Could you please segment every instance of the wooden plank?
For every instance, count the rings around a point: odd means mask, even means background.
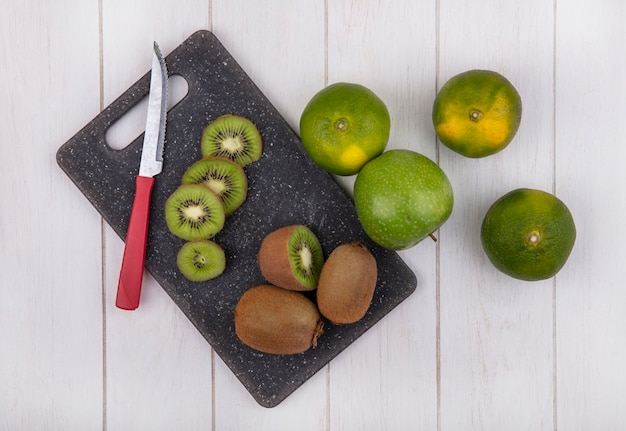
[[[506,76],[520,92],[524,107],[522,123],[515,140],[501,153],[482,159],[468,159],[440,145],[440,164],[448,174],[455,190],[455,211],[441,232],[440,354],[441,358],[441,430],[477,429],[551,429],[553,422],[553,280],[530,283],[515,280],[497,271],[486,258],[480,243],[480,224],[488,208],[498,197],[518,187],[531,187],[552,191],[554,158],[553,149],[553,6],[551,2],[531,1],[513,5],[488,0],[477,3],[439,3],[439,87],[455,74],[472,69],[492,69]]]
[[[557,277],[556,307],[557,351],[557,423],[559,429],[576,430],[598,429],[607,430],[621,430],[626,424],[626,412],[623,407],[626,396],[626,345],[623,334],[626,327],[626,313],[623,240],[626,230],[623,220],[626,204],[623,186],[626,182],[626,172],[623,165],[626,108],[622,102],[626,97],[626,87],[622,84],[626,71],[623,21],[626,17],[625,3],[607,0],[600,9],[597,3],[584,2],[557,2],[556,35],[556,185],[557,195],[570,207],[577,225],[577,242],[567,265]]]
[[[329,399],[330,411],[329,429],[435,429],[437,420],[436,315],[437,274],[436,258],[437,245],[429,239],[400,254],[418,276],[417,291],[334,361],[330,365]],[[436,71],[435,2],[328,1],[328,84],[342,81],[359,83],[371,89],[385,102],[390,112],[392,127],[388,149],[403,148],[414,150],[435,159],[436,142],[430,122],[430,108],[434,97]],[[355,176],[339,178],[351,193]],[[320,88],[311,88],[312,93]]]
[[[212,353],[210,347],[180,310],[149,274],[145,274],[140,307],[132,312],[118,310],[114,305],[124,242],[107,226],[105,230],[106,334],[106,421],[109,429],[207,429],[213,421],[212,400]],[[152,42],[156,40],[165,56],[194,32],[207,26],[209,14],[207,1],[189,0],[174,3],[143,1],[129,2],[114,0],[104,0],[102,4],[103,40],[103,96],[105,105],[109,104],[151,68]],[[146,118],[136,117],[139,124],[126,123],[121,127],[142,131]]]
[[[304,4],[287,0],[272,1],[264,0],[252,3],[239,0],[213,0],[211,29],[241,66],[273,104],[294,130],[298,131],[300,115],[310,97],[305,89],[323,86],[324,48],[324,1],[315,1]]]
[[[212,31],[291,126],[297,131],[301,111],[309,100],[305,88],[322,85],[324,60],[323,29],[323,2],[262,1],[252,2],[241,0],[216,1],[212,3]],[[215,359],[215,429],[289,430],[296,424],[299,430],[315,430],[323,428],[326,416],[326,395],[325,370],[321,371],[276,407],[268,410],[258,405],[221,360]],[[237,410],[246,414],[234,414]]]
[[[74,429],[78,423],[84,429],[99,429],[102,424],[102,350],[100,218],[55,163],[55,154],[59,146],[99,110],[99,76],[97,2],[61,1],[27,8],[22,2],[8,2],[0,17],[0,58],[3,64],[0,86],[3,102],[0,106],[0,127],[2,131],[0,167],[0,194],[4,201],[0,208],[0,259],[2,286],[0,290],[0,338],[3,344],[0,360],[0,429]]]

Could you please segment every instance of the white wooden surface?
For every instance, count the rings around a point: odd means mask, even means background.
[[[530,0],[526,2],[426,0],[364,1],[316,0],[156,0],[4,0],[0,22],[0,430],[413,430],[626,430],[626,345],[625,214],[626,59],[626,3],[619,0]],[[410,148],[435,159],[448,174],[457,194],[454,214],[438,233],[439,242],[425,241],[401,254],[420,279],[415,293],[279,406],[269,410],[258,405],[154,280],[146,276],[140,309],[129,314],[113,307],[123,243],[55,164],[56,149],[150,68],[150,44],[156,39],[167,54],[198,29],[212,30],[297,131],[300,113],[311,96],[326,84],[341,80],[364,83],[385,100],[393,117],[390,148]],[[488,206],[504,192],[523,185],[555,192],[571,208],[578,227],[578,240],[567,266],[553,279],[535,283],[519,282],[492,269],[480,248],[479,225]],[[438,88],[454,74],[473,68],[490,68],[506,75],[520,91],[524,104],[523,122],[515,141],[500,154],[481,160],[465,159],[437,143],[430,120],[432,102]],[[142,124],[123,124],[131,139]],[[339,178],[349,190],[355,178]]]

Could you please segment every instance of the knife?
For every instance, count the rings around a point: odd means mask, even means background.
[[[136,189],[131,211],[117,291],[116,306],[121,309],[132,310],[138,308],[142,283],[145,258],[149,219],[151,193],[154,182],[154,176],[160,173],[162,168],[167,108],[168,77],[165,61],[156,42],[154,42],[148,109],[141,158],[138,175],[135,180]]]

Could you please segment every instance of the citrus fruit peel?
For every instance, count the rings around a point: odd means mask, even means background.
[[[370,160],[381,154],[386,147],[390,132],[390,115],[383,101],[369,89],[359,84],[340,82],[325,87],[313,96],[303,111],[300,120],[300,137],[305,150],[314,163],[330,173],[343,176],[354,175]]]
[[[437,95],[434,102],[432,120],[438,137],[442,143],[454,151],[471,158],[478,158],[494,154],[502,150],[512,141],[518,130],[521,122],[522,108],[521,97],[512,84],[504,77],[496,72],[485,70],[471,70],[455,76],[446,82]]]
[[[485,215],[481,228],[481,240],[484,251],[491,262],[497,269],[514,278],[529,281],[543,280],[555,276],[565,264],[574,246],[576,235],[576,228],[570,211],[562,201],[552,194],[534,189],[522,188],[511,191],[494,202]]]

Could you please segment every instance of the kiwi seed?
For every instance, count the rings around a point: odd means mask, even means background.
[[[225,253],[221,246],[210,240],[193,240],[185,243],[179,251],[177,255],[177,265],[181,273],[189,280],[195,282],[200,282],[210,280],[222,274],[225,269]]]
[[[331,252],[322,269],[316,294],[317,304],[320,313],[334,324],[346,324],[353,323],[364,317],[371,303],[377,282],[377,267],[376,260],[369,250],[362,244],[357,242],[340,245]]]
[[[170,195],[165,204],[165,217],[167,226],[173,234],[185,240],[208,239],[214,236],[223,228],[225,220],[224,206],[219,196],[204,185],[192,184],[181,185]]]
[[[318,310],[314,303],[302,293],[288,290],[271,285],[260,285],[247,290],[242,296],[235,308],[234,317],[235,332],[239,339],[248,346],[261,352],[273,354],[295,354],[304,352],[312,346],[316,346],[318,338],[323,332],[324,323]]]
[[[223,202],[226,215],[232,214],[244,201],[247,195],[247,177],[242,167],[238,164],[229,159],[218,157],[209,157],[200,160],[192,164],[182,176],[182,184],[203,184],[207,186],[221,198]]]
[[[258,255],[258,261],[262,274],[268,282],[282,288],[301,291],[316,289],[324,260],[322,248],[315,234],[306,226],[299,224],[283,227],[268,234],[262,242]]]
[[[201,152],[203,158],[216,156],[227,158],[234,161],[242,166],[245,166],[260,159],[262,151],[262,139],[258,129],[249,119],[239,116],[230,114],[226,114],[219,117],[208,125],[203,131],[201,139]]]

